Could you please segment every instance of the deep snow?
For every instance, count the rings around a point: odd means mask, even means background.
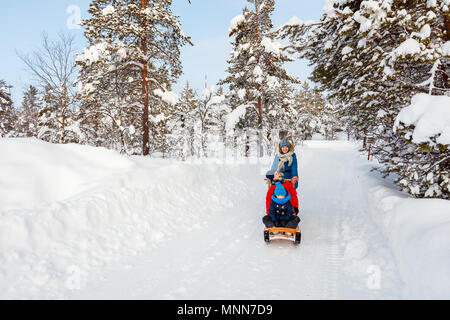
[[[367,161],[357,153],[357,144],[346,142],[310,141],[297,148],[300,165],[300,210],[302,219],[303,241],[300,247],[294,247],[291,242],[276,242],[266,245],[262,237],[265,192],[267,188],[262,179],[271,162],[269,158],[258,161],[223,162],[215,160],[182,163],[174,161],[136,157],[125,157],[105,149],[74,145],[53,145],[31,139],[0,139],[0,286],[0,299],[93,299],[337,299],[450,298],[450,260],[448,255],[450,211],[449,202],[441,200],[416,200],[395,190],[392,184],[369,170],[375,163]]]

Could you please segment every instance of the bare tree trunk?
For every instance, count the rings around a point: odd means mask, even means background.
[[[258,97],[258,128],[257,126],[258,131],[257,136],[258,134],[258,139],[257,143],[258,147],[258,156],[261,157],[263,156],[262,139],[261,133],[262,127],[262,98],[261,85],[258,85],[259,96]],[[258,27],[255,30],[257,38],[256,39],[258,43],[259,43],[262,37],[259,36],[260,31]],[[258,5],[258,1],[256,0],[254,2],[256,15],[259,15]]]
[[[118,76],[119,78],[118,71],[118,66],[116,63],[115,78],[115,87],[117,98],[117,106],[119,113],[119,130],[121,146],[121,153],[124,154],[126,153],[125,139],[124,135],[123,126],[123,118],[121,100],[121,95],[118,82]]]
[[[60,97],[59,98],[60,103],[59,109],[61,112],[61,133],[60,142],[61,144],[65,144],[66,142],[66,108],[68,107],[66,102],[65,99],[66,91],[64,88],[63,93],[59,92]],[[62,97],[61,95],[62,93]]]
[[[61,131],[62,129],[60,141],[61,144],[65,144],[65,123],[66,121],[64,111],[62,114],[62,124]]]
[[[258,108],[259,112],[258,127],[258,145],[259,151],[258,155],[259,157],[263,157],[263,142],[262,131],[263,127],[262,122],[262,100],[261,96],[259,97],[258,98]]]
[[[147,69],[147,62],[144,58],[142,61],[143,68],[142,71],[142,85],[143,107],[142,123],[143,127],[143,148],[142,152],[144,156],[149,155],[149,103],[148,82],[147,78],[148,74]],[[147,51],[147,45],[145,35],[141,40],[141,46],[142,54],[146,55]],[[148,8],[148,0],[140,0],[141,9]],[[143,29],[147,28],[146,27],[146,21],[145,18],[142,22]]]
[[[249,133],[249,128],[247,127],[245,131],[246,142],[245,147],[245,157],[249,157],[250,146]]]

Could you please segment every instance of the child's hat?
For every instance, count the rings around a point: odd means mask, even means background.
[[[274,191],[274,194],[275,196],[282,195],[286,196],[287,192],[283,185],[279,182],[277,184],[276,182],[276,187]]]

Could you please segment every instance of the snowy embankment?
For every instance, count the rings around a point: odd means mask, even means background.
[[[101,277],[102,268],[112,263],[120,263],[161,245],[181,229],[188,231],[194,229],[209,215],[213,215],[215,210],[233,207],[233,201],[241,201],[248,191],[246,184],[235,177],[246,177],[243,166],[232,166],[181,164],[158,159],[128,158],[106,149],[75,145],[54,145],[32,139],[0,139],[0,289],[0,299],[21,298],[61,298],[69,291],[84,286],[87,281]],[[223,188],[232,184],[233,188]]]
[[[450,299],[450,201],[435,199],[415,199],[386,187],[378,186],[369,190],[369,197],[370,211],[374,221],[378,221],[381,228],[389,240],[401,276],[405,284],[403,296],[409,299]]]

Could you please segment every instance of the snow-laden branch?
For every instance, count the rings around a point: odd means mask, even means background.
[[[172,105],[176,105],[179,101],[179,98],[177,94],[173,92],[169,91],[164,91],[160,89],[157,89],[153,91],[156,96],[160,97],[163,101]]]

